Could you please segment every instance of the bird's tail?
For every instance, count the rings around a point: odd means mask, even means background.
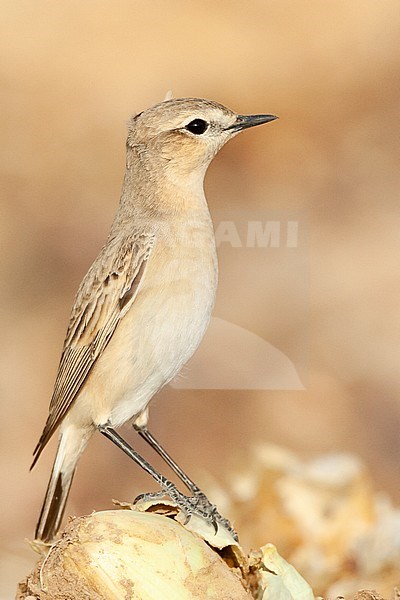
[[[36,528],[35,535],[35,539],[48,543],[53,541],[58,531],[64,512],[66,503],[79,457],[85,448],[92,433],[92,430],[78,428],[70,424],[61,430],[61,432],[56,456],[40,515]]]

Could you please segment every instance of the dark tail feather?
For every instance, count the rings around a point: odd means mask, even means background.
[[[66,476],[62,472],[54,473],[53,469],[40,515],[36,528],[35,535],[35,539],[45,542],[52,542],[58,532],[65,509],[66,503],[73,478],[75,470]]]
[[[61,522],[65,509],[66,503],[78,460],[88,441],[92,432],[85,429],[79,429],[69,425],[61,434],[56,456],[35,533],[35,539],[48,543],[54,541],[56,535],[60,527]]]

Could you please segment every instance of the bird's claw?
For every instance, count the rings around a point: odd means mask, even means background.
[[[139,502],[145,502],[149,501],[160,500],[164,498],[167,495],[165,491],[162,491],[158,492],[152,492],[144,493],[139,495],[134,499],[133,504],[135,504]]]
[[[160,500],[168,495],[182,512],[184,516],[184,525],[186,525],[194,514],[200,517],[213,527],[215,535],[217,534],[219,525],[229,531],[235,540],[238,541],[238,537],[236,532],[231,525],[228,519],[222,517],[218,511],[216,506],[212,504],[201,490],[197,488],[193,490],[193,496],[187,496],[178,490],[174,484],[167,482],[163,487],[163,491],[141,494],[135,499],[135,503],[139,501],[147,501]]]

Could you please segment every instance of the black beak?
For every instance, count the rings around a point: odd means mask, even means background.
[[[225,129],[230,130],[238,131],[275,120],[278,118],[277,116],[265,114],[258,115],[247,115],[249,116],[238,115],[236,121],[230,126]]]

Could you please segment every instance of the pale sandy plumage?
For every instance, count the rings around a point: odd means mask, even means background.
[[[141,428],[147,424],[148,404],[156,392],[175,376],[200,343],[211,316],[217,284],[217,261],[212,223],[203,191],[203,178],[208,165],[222,145],[246,125],[234,127],[241,117],[217,103],[199,99],[175,99],[159,104],[132,118],[128,129],[126,171],[120,205],[106,243],[83,280],[75,298],[46,424],[35,452],[34,464],[56,429],[61,424],[59,446],[35,537],[44,540],[52,539],[58,529],[77,461],[96,427],[106,425],[117,427],[127,421],[136,421]],[[203,135],[189,131],[186,127],[196,119],[208,123]]]

